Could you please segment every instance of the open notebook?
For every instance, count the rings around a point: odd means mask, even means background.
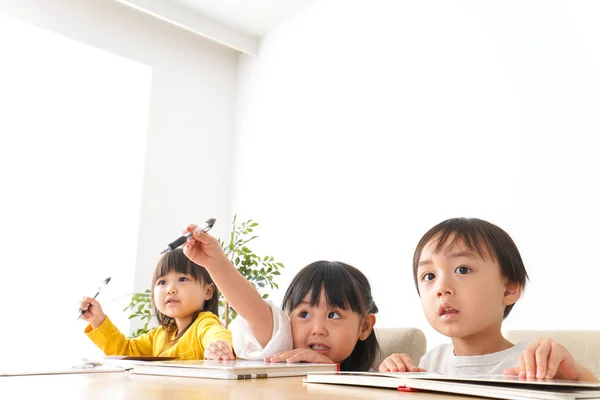
[[[8,360],[0,360],[0,376],[40,375],[61,374],[72,374],[114,372],[123,372],[131,368],[136,362],[164,361],[176,359],[176,357],[158,357],[136,356],[107,356],[95,359],[83,359],[70,362],[64,360],[52,359],[28,359],[28,358]]]
[[[528,380],[500,375],[447,375],[431,373],[390,373],[368,372],[335,372],[331,373],[309,373],[303,382],[378,387],[409,391],[416,391],[420,390],[459,394],[510,400],[526,400],[530,399],[553,400],[600,399],[600,383],[557,380]]]
[[[332,372],[338,370],[338,364],[294,363],[266,363],[262,361],[239,360],[231,361],[196,360],[176,360],[172,361],[144,363],[145,362],[136,363],[130,373],[135,374],[158,375],[202,378],[225,379],[245,379],[279,377],[292,376],[301,376],[306,375],[311,372]]]
[[[30,375],[41,375],[94,373],[121,372],[127,370],[120,366],[79,360],[71,363],[63,361],[52,360],[24,359],[22,360],[14,360],[10,361],[4,360],[0,363],[0,377]]]

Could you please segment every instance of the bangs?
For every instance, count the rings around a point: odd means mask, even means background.
[[[495,259],[493,252],[489,244],[484,236],[471,231],[444,231],[439,234],[437,238],[432,239],[432,244],[435,244],[433,250],[436,253],[448,253],[456,247],[462,245],[472,252],[476,254],[485,260],[489,257]]]
[[[153,286],[160,277],[172,272],[180,273],[192,276],[194,280],[202,282],[203,280],[203,275],[200,268],[186,257],[182,249],[178,248],[165,254],[158,262],[153,279]]]
[[[424,247],[430,242],[433,246],[433,252],[438,253],[442,252],[447,253],[457,246],[462,245],[485,260],[491,257],[492,260],[496,260],[496,248],[490,241],[490,231],[483,229],[483,227],[476,223],[467,219],[460,218],[446,221],[446,223],[440,224],[429,231],[419,244],[419,257]]]
[[[312,264],[303,269],[294,279],[290,285],[289,290],[284,298],[282,306],[283,310],[288,311],[292,311],[302,303],[307,296],[309,296],[309,303],[311,307],[317,306],[321,300],[321,293],[323,292],[327,307],[347,310],[349,309],[360,314],[364,313],[365,305],[361,304],[359,296],[360,290],[357,285],[351,274],[341,263],[333,262],[320,261]]]

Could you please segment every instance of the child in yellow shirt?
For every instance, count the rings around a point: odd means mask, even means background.
[[[85,311],[81,318],[89,323],[85,330],[86,335],[107,355],[156,356],[178,357],[180,359],[219,359],[223,360],[234,359],[231,332],[223,327],[217,316],[219,292],[206,269],[190,261],[183,253],[183,249],[176,249],[162,256],[154,272],[151,291],[152,307],[160,326],[134,339],[127,339],[103,312],[100,304],[95,298],[85,297],[80,304],[80,309]]]

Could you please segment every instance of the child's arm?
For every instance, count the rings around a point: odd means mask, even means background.
[[[507,375],[518,375],[522,377],[544,379],[561,379],[598,382],[598,377],[591,371],[578,362],[563,345],[551,339],[547,338],[545,339],[538,339],[528,346],[521,355],[519,367],[510,368],[503,373]]]
[[[251,283],[243,277],[225,255],[220,245],[216,239],[206,233],[200,233],[195,230],[196,225],[190,225],[186,228],[186,232],[193,232],[193,236],[184,246],[184,252],[189,259],[207,269],[217,287],[237,313],[245,319],[251,327],[252,333],[261,345],[265,347],[271,339],[273,328],[273,318],[271,310]]]
[[[204,358],[208,360],[234,360],[235,356],[233,349],[231,333],[228,329],[224,328],[217,316],[211,313],[202,313],[201,319],[197,325],[195,334],[197,335],[204,350]]]
[[[80,317],[91,324],[86,327],[85,332],[90,339],[107,355],[126,355],[149,356],[153,356],[153,333],[146,334],[134,339],[127,339],[110,320],[104,313],[100,304],[96,299],[85,297],[80,304],[80,310],[88,310]]]

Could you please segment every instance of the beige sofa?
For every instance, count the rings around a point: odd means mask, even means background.
[[[539,338],[551,338],[564,345],[575,358],[577,360],[600,377],[600,330],[560,330],[556,331],[546,330],[514,330],[506,333],[506,338],[514,344],[525,341],[532,341]]]
[[[373,364],[373,368],[376,372],[384,358],[394,353],[405,353],[409,355],[413,361],[417,364],[426,351],[426,339],[424,333],[418,329],[414,328],[375,328],[375,332],[380,346],[381,352]]]

